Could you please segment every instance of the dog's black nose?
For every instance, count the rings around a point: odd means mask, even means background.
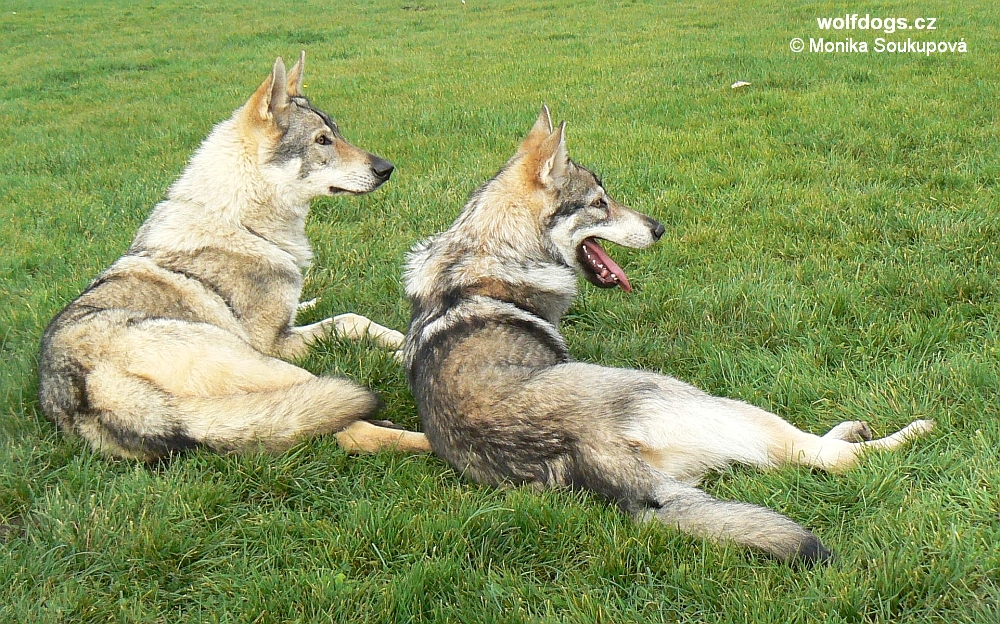
[[[372,164],[372,170],[377,177],[383,181],[388,179],[394,169],[394,165],[388,161],[377,157]]]
[[[655,240],[659,240],[665,232],[665,228],[661,223],[657,221],[653,221],[652,234]]]

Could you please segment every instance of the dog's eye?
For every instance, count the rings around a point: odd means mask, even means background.
[[[605,198],[602,196],[595,199],[591,202],[591,206],[597,208],[604,210],[608,208],[608,204]]]
[[[332,144],[332,140],[326,134],[320,134],[316,139],[316,143],[323,145],[328,145]]]

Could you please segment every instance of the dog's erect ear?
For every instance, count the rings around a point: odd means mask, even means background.
[[[565,143],[565,131],[566,121],[560,124],[558,129],[543,140],[537,147],[538,179],[544,185],[551,187],[558,186],[567,169],[569,163]]]
[[[548,109],[547,105],[543,105],[539,115],[528,136],[535,134],[542,134],[543,137],[546,137],[553,133],[553,128],[549,109]]]
[[[302,89],[302,82],[304,73],[305,53],[303,49],[298,60],[288,72],[287,81],[287,95],[290,97],[299,97],[303,96]]]
[[[272,71],[272,86],[269,104],[269,113],[275,124],[282,129],[287,129],[289,120],[289,107],[290,100],[288,95],[287,78],[284,64],[281,58],[278,56]]]
[[[258,88],[246,104],[254,122],[261,124],[273,123],[283,130],[288,128],[289,106],[289,97],[287,91],[287,84],[285,66],[280,56],[276,60],[270,75]]]
[[[553,132],[551,119],[548,107],[544,105],[537,119],[529,133],[522,143],[519,150],[521,152],[525,152],[535,147],[539,144]]]

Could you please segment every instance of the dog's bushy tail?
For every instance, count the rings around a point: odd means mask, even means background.
[[[768,508],[741,502],[719,500],[696,488],[664,478],[655,488],[654,497],[647,501],[647,509],[638,515],[645,519],[655,519],[693,536],[714,541],[728,541],[765,552],[784,562],[820,563],[830,560],[833,555],[814,534],[790,519]]]
[[[73,401],[64,401],[62,411],[76,410],[63,424],[87,440],[95,449],[105,454],[153,461],[184,450],[201,447],[224,453],[254,450],[280,451],[307,437],[340,431],[352,422],[372,418],[382,406],[379,398],[361,386],[345,379],[330,377],[317,377],[275,389],[211,396],[171,395],[145,379],[102,364],[87,373],[83,382],[71,388]]]
[[[39,404],[45,416],[62,430],[70,433],[74,431],[74,416],[86,405],[85,372],[75,361],[67,357],[57,357],[49,353],[44,344],[38,367],[39,385],[38,394]]]
[[[579,454],[571,480],[573,486],[588,489],[615,503],[623,510],[641,520],[655,520],[698,538],[719,542],[731,542],[767,553],[784,562],[814,564],[828,561],[834,556],[813,533],[778,512],[748,503],[719,500],[699,489],[671,478],[633,455],[624,457],[606,450]]]

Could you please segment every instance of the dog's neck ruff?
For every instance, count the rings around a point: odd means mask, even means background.
[[[310,265],[313,255],[305,231],[305,220],[309,210],[309,204],[291,203],[280,197],[275,186],[265,178],[258,162],[259,155],[249,153],[245,141],[241,139],[235,117],[218,124],[198,149],[181,175],[169,189],[166,204],[180,202],[199,207],[200,218],[215,224],[216,228],[242,230],[273,245],[290,256],[296,265],[304,269]]]
[[[491,278],[483,278],[457,290],[456,298],[482,297],[511,305],[533,316],[539,317],[555,327],[568,306],[563,303],[564,298],[561,293],[539,290],[526,283],[511,283]]]
[[[556,326],[577,293],[577,279],[575,271],[569,267],[548,261],[517,259],[510,257],[485,257],[470,245],[456,242],[451,231],[417,244],[408,255],[404,278],[407,297],[426,311],[438,308],[444,309],[464,299],[476,296],[487,297],[513,305]]]
[[[502,262],[490,262],[476,255],[474,251],[465,246],[449,244],[450,231],[417,244],[408,256],[405,271],[405,289],[412,306],[412,316],[404,356],[410,361],[418,344],[426,344],[435,334],[457,326],[477,327],[495,320],[533,327],[560,359],[569,359],[569,354],[558,328],[559,321],[577,293],[577,276],[571,268],[547,262],[518,262],[507,259]]]
[[[564,338],[553,323],[515,304],[480,295],[472,295],[455,302],[450,306],[425,309],[419,301],[412,301],[413,315],[402,352],[406,368],[412,371],[419,352],[429,348],[433,349],[437,343],[445,340],[470,336],[498,323],[507,326],[518,327],[531,333],[560,361],[566,362],[571,360]]]

